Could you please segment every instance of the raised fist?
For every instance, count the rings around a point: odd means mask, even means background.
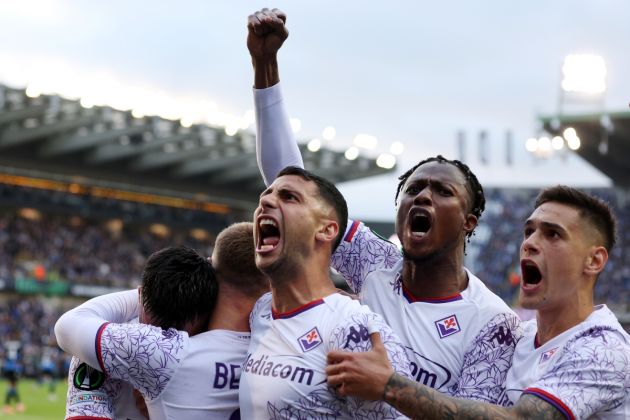
[[[285,25],[286,19],[286,15],[280,10],[275,8],[271,10],[265,8],[248,16],[248,29],[247,46],[253,60],[257,60],[274,57],[288,36],[288,31]]]

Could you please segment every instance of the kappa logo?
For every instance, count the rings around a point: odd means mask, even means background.
[[[315,348],[323,342],[323,341],[316,326],[315,327],[302,336],[297,339],[303,352],[307,352]]]
[[[73,383],[74,387],[81,390],[90,391],[95,390],[101,387],[105,380],[105,375],[98,370],[91,367],[85,363],[81,363],[75,371],[73,378]]]
[[[557,352],[558,348],[558,347],[554,348],[553,348],[541,354],[541,355],[539,363],[544,363],[546,362],[553,357],[553,355]]]
[[[452,315],[434,322],[439,334],[440,338],[444,338],[452,335],[461,331],[458,321],[455,315]]]

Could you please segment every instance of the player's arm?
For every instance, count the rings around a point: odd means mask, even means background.
[[[378,332],[370,335],[373,350],[361,353],[353,353],[341,351],[330,352],[328,356],[329,365],[326,370],[329,385],[335,387],[340,395],[349,395],[368,400],[381,400],[389,404],[401,413],[414,419],[435,418],[468,419],[490,418],[497,419],[564,419],[564,415],[552,405],[534,395],[523,395],[515,406],[508,408],[486,403],[449,397],[429,387],[420,384],[394,371],[389,363],[386,350]]]
[[[500,401],[505,387],[505,380],[508,371],[512,364],[512,360],[516,345],[522,335],[521,323],[516,313],[510,312],[499,313],[486,324],[468,346],[464,355],[461,374],[457,382],[450,390],[450,394],[456,397],[502,405]]]
[[[96,340],[103,328],[110,322],[126,322],[138,316],[138,292],[135,290],[113,293],[94,298],[71,310],[62,315],[55,325],[55,333],[58,344],[63,350],[78,357],[94,367],[98,367],[99,363],[97,351]]]
[[[286,17],[283,12],[276,9],[271,10],[264,9],[249,16],[247,45],[251,56],[254,70],[254,96],[256,120],[256,143],[257,161],[266,185],[271,184],[281,170],[288,166],[304,167],[299,148],[293,134],[280,89],[277,56],[278,51],[288,36],[288,32],[285,25]]]

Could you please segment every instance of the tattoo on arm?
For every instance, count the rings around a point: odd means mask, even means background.
[[[566,417],[553,406],[540,398],[527,394],[523,395],[514,407],[504,407],[482,402],[450,397],[439,392],[394,373],[390,378],[384,389],[383,399],[403,414],[413,419],[513,419],[562,420]]]

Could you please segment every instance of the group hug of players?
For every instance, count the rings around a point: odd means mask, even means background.
[[[303,169],[302,157],[291,130],[280,89],[277,53],[288,35],[283,12],[265,9],[249,16],[247,43],[254,67],[258,162],[267,187],[262,193],[252,222],[233,224],[218,235],[210,260],[185,247],[161,249],[148,258],[139,289],[97,297],[64,314],[54,326],[59,345],[73,356],[65,419],[286,419],[503,418],[516,419],[630,418],[630,338],[606,305],[593,306],[593,288],[615,242],[616,221],[609,207],[598,199],[570,187],[558,186],[541,191],[524,225],[520,256],[522,276],[519,300],[522,307],[536,310],[536,319],[522,324],[516,314],[463,265],[466,241],[472,234],[485,207],[483,188],[466,164],[439,156],[425,159],[402,175],[395,193],[397,234],[403,250],[375,234],[361,222],[350,220],[344,198],[332,183]],[[356,298],[338,292],[328,275],[331,266],[346,279]]]

